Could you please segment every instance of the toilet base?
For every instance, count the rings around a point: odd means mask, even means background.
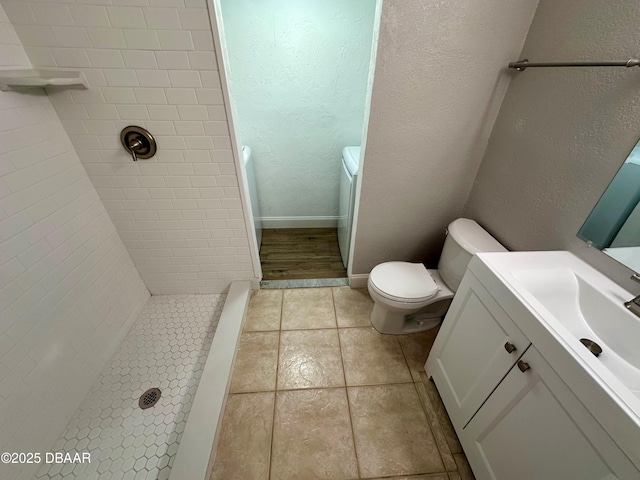
[[[437,327],[446,313],[452,299],[446,299],[429,305],[414,312],[410,311],[404,311],[392,310],[375,303],[370,318],[372,325],[378,332],[386,334],[406,334],[415,333],[428,330]]]

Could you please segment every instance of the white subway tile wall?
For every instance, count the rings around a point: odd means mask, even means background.
[[[37,88],[26,93],[0,92],[0,452],[46,452],[54,443],[149,298],[148,292],[44,91]],[[0,64],[9,67],[30,67],[29,61],[0,5]],[[39,465],[0,464],[0,479],[24,479],[32,477]],[[66,20],[57,9],[45,9],[37,15],[51,15],[52,21],[64,25]]]
[[[146,285],[153,294],[224,293],[234,279],[255,279],[244,219],[208,13],[205,0],[31,0],[9,1],[1,0],[33,64],[38,66],[77,67],[85,73],[90,88],[86,90],[49,91],[49,96],[87,171]],[[153,159],[133,163],[120,144],[119,131],[130,123],[146,127],[158,140],[158,153]]]

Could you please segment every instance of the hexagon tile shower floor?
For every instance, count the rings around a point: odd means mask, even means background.
[[[122,478],[167,479],[179,444],[225,300],[225,295],[162,295],[151,298],[107,366],[54,446],[53,451],[91,452],[91,464],[44,464],[36,475],[36,479],[109,479]],[[140,396],[148,389],[157,386],[163,393],[156,406],[142,410],[138,404]]]

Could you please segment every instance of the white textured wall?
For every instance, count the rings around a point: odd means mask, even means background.
[[[575,235],[640,136],[640,72],[636,69],[614,68],[564,69],[530,69],[516,76],[510,85],[466,209],[465,214],[477,219],[510,248],[524,250],[570,249],[608,273],[616,280],[635,290],[638,286],[629,281],[629,272],[595,249],[588,249]],[[522,54],[531,60],[550,61],[626,60],[638,56],[640,3],[628,0],[612,4],[595,0],[541,0]]]
[[[70,0],[1,1],[34,65],[79,68],[86,74],[90,90],[48,92],[62,122],[147,286],[152,293],[219,293],[225,291],[232,280],[254,278],[240,196],[207,9],[205,0],[150,0],[77,2]],[[153,159],[133,163],[120,144],[119,131],[129,124],[140,124],[157,137],[159,152]]]
[[[37,89],[28,93],[0,92],[0,452],[45,452],[51,447],[146,302],[149,295],[54,110],[43,90]],[[28,67],[30,63],[0,5],[0,65],[12,67]],[[0,465],[0,479],[30,479],[38,465]]]
[[[447,224],[460,215],[469,192],[510,77],[505,71],[508,62],[518,58],[538,0],[425,2],[421,0],[384,0],[383,5],[364,162],[352,274],[366,274],[378,263],[392,260],[427,261],[433,265],[438,257]]]
[[[360,145],[374,24],[375,0],[327,0],[320,2],[303,2],[296,0],[222,0],[222,6],[225,38],[229,55],[231,92],[237,113],[235,120],[240,141],[252,148],[262,217],[317,217],[337,215],[339,177],[341,170],[341,151],[345,146]]]

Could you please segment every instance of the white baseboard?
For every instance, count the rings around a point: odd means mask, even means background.
[[[303,217],[264,217],[260,218],[263,229],[274,229],[297,228],[336,228],[338,224],[338,216],[305,216]]]
[[[353,274],[349,276],[349,284],[352,289],[361,288],[366,288],[368,282],[369,274]]]

